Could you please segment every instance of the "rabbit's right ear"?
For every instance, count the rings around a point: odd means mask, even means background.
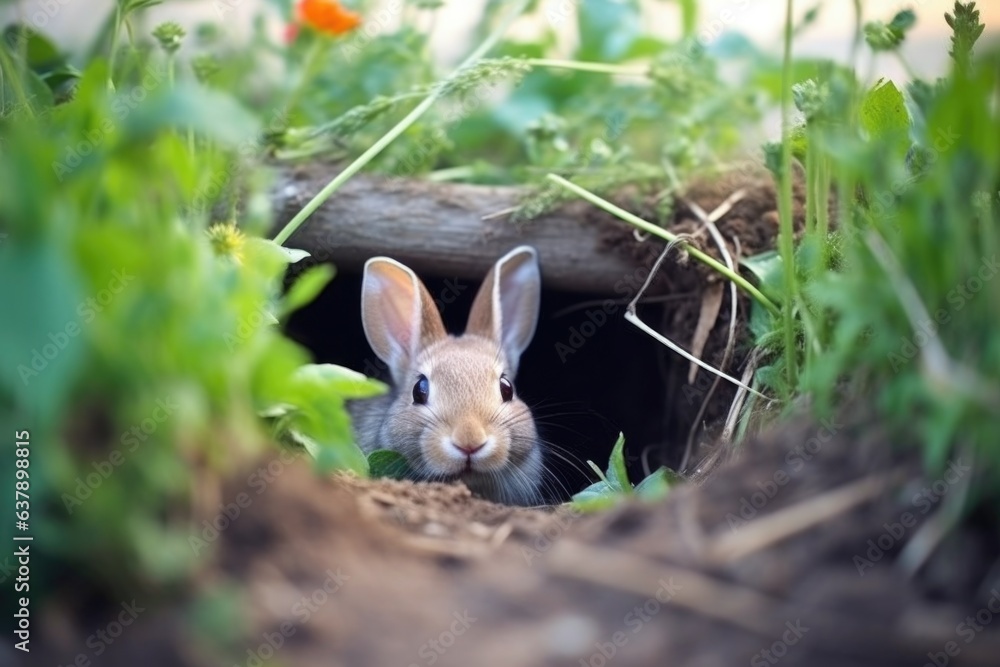
[[[365,263],[361,300],[363,328],[367,339],[376,355],[389,366],[394,381],[401,382],[411,362],[421,349],[447,335],[435,304],[424,286],[412,270],[397,261],[384,257],[374,257]]]
[[[466,332],[479,335],[498,342],[504,351],[511,375],[516,375],[520,357],[533,338],[538,319],[541,287],[541,282],[537,251],[529,246],[519,246],[501,257],[487,275],[474,300],[469,317]]]

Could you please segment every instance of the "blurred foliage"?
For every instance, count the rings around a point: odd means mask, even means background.
[[[804,118],[793,134],[804,142],[798,156],[806,174],[806,226],[796,254],[796,294],[779,296],[797,314],[794,358],[801,371],[799,385],[788,385],[780,320],[758,308],[750,324],[759,345],[775,352],[773,364],[759,370],[756,378],[781,399],[810,396],[818,413],[831,415],[846,403],[867,402],[893,429],[893,440],[904,446],[919,446],[931,474],[940,474],[954,457],[977,463],[968,508],[996,494],[1000,471],[1000,450],[994,432],[1000,401],[1000,339],[994,334],[1000,308],[1000,173],[1000,120],[996,104],[1000,81],[1000,54],[994,52],[973,59],[972,48],[983,29],[973,3],[958,3],[946,19],[954,31],[951,75],[934,83],[913,79],[904,91],[885,79],[868,86],[837,69],[798,84],[795,101]],[[871,43],[872,49],[897,49],[915,18],[904,11],[888,24],[900,29],[891,42]],[[770,264],[764,285],[780,291],[782,266]],[[825,217],[835,196],[836,227]]]
[[[7,29],[0,56],[4,85],[0,137],[0,346],[0,419],[6,432],[31,431],[30,532],[48,568],[33,570],[33,600],[42,601],[61,573],[70,572],[110,593],[163,588],[186,577],[200,552],[189,543],[199,520],[217,515],[210,491],[260,457],[278,440],[308,439],[320,468],[368,469],[352,439],[344,400],[379,393],[385,387],[358,374],[329,365],[310,365],[306,351],[286,338],[275,324],[316,296],[334,274],[329,267],[308,268],[285,294],[282,288],[287,266],[303,256],[259,238],[273,225],[268,172],[259,161],[267,139],[266,114],[217,86],[207,87],[187,76],[173,80],[170,60],[182,33],[170,26],[155,31],[165,50],[121,47],[114,77],[105,58],[95,58],[77,72],[47,37],[21,28]],[[0,465],[5,484],[14,474],[12,457],[4,457]],[[280,405],[284,422],[267,424],[258,414],[272,415]]]

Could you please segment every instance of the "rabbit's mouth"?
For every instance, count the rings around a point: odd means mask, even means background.
[[[489,477],[493,469],[484,467],[482,463],[474,460],[470,456],[461,467],[457,467],[443,476],[444,480],[449,482],[458,481],[468,482]]]

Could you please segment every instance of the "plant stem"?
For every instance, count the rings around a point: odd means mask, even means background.
[[[849,66],[853,68],[857,67],[858,54],[864,41],[863,32],[863,9],[861,0],[853,0],[853,4],[855,23],[854,37],[853,39],[850,53]]]
[[[815,228],[817,202],[815,195],[817,190],[818,170],[817,164],[820,157],[816,155],[817,149],[815,143],[815,132],[808,131],[813,128],[807,127],[807,134],[809,140],[805,158],[806,160],[806,204],[804,230],[806,234],[810,234]]]
[[[502,37],[512,22],[523,12],[531,0],[520,0],[510,13],[476,50],[471,53],[441,85],[434,86],[427,97],[405,117],[335,177],[297,213],[273,239],[280,246],[300,227],[303,222],[345,183],[358,172],[424,114],[442,95],[447,88],[447,83],[455,79],[457,74],[479,61]]]
[[[789,392],[794,392],[797,385],[797,364],[794,307],[797,301],[797,288],[793,238],[794,232],[792,216],[792,191],[790,119],[790,110],[792,79],[791,47],[793,27],[793,0],[787,0],[784,39],[781,106],[782,132],[781,160],[778,204],[779,210],[779,251],[782,259],[785,297],[782,310],[787,383]]]
[[[468,165],[464,165],[448,168],[440,169],[427,174],[427,179],[436,182],[443,182],[469,178],[475,175],[476,171],[474,166]]]
[[[829,159],[822,154],[819,158],[818,171],[818,197],[816,205],[817,225],[817,237],[820,242],[821,262],[820,269],[825,270],[828,266],[829,202],[830,198],[831,178]]]
[[[603,63],[571,60],[528,58],[524,62],[533,67],[545,67],[567,69],[579,71],[599,73],[638,76],[649,76],[649,69],[623,66]]]
[[[16,109],[22,108],[31,116],[35,115],[30,98],[24,87],[25,73],[23,68],[27,69],[26,58],[22,58],[20,67],[5,49],[0,48],[0,83],[6,83],[12,88],[16,101],[16,106],[9,112],[6,98],[0,98],[0,118],[8,113],[13,114]],[[0,95],[4,95],[4,87],[0,85]]]
[[[699,3],[695,0],[683,0],[678,4],[680,5],[682,22],[682,34],[683,38],[688,39],[692,38],[695,34],[698,24],[698,11]]]
[[[551,181],[628,223],[646,232],[657,236],[669,242],[678,242],[678,236],[631,213],[556,174],[550,173],[546,176]],[[743,277],[709,255],[681,240],[677,243],[696,259],[732,281],[763,306],[775,314],[779,313],[779,308]]]
[[[122,22],[122,11],[121,0],[116,0],[114,28],[113,26],[112,38],[108,62],[107,87],[109,91],[114,92],[115,88],[113,79],[115,62]]]
[[[305,58],[299,79],[289,96],[285,106],[285,114],[290,117],[298,103],[304,91],[312,77],[313,71],[321,56],[326,50],[326,46],[329,40],[321,35],[316,35]]]

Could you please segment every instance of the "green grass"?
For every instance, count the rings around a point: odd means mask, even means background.
[[[783,318],[760,331],[760,339],[775,350],[775,365],[761,373],[780,396],[811,396],[818,413],[829,413],[862,402],[891,426],[892,438],[900,447],[918,447],[931,475],[940,471],[953,456],[970,456],[976,460],[977,493],[991,493],[1000,475],[1000,451],[991,435],[991,415],[1000,404],[1000,347],[993,333],[1000,304],[1000,282],[993,282],[989,263],[997,252],[1000,146],[996,113],[997,53],[972,57],[975,38],[983,31],[972,3],[957,3],[948,21],[954,28],[951,74],[938,82],[910,81],[904,93],[887,80],[868,85],[835,68],[795,90],[804,125],[786,126],[779,170],[783,194],[789,185],[787,159],[795,144],[805,168],[809,215],[803,238],[793,255],[788,252],[787,207],[782,211],[782,258],[785,296]],[[897,27],[890,45],[877,38],[884,33],[869,26],[865,32],[873,49],[897,49],[912,21],[905,13],[886,24]],[[826,213],[832,195],[839,194],[836,230],[831,233]]]

